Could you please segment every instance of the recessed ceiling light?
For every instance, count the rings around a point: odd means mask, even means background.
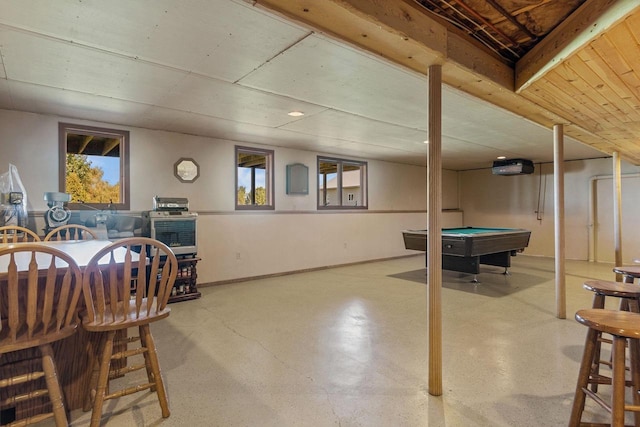
[[[498,156],[497,158],[498,160],[502,160],[506,159],[506,156]]]
[[[295,117],[299,117],[304,115],[304,113],[300,111],[292,111],[287,114],[290,116]]]

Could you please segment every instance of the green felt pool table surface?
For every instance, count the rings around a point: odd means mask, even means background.
[[[442,229],[442,234],[451,235],[449,234],[462,235],[462,234],[469,235],[481,234],[492,233],[500,233],[518,231],[520,229],[499,228],[479,227],[460,227],[458,228],[446,228]]]

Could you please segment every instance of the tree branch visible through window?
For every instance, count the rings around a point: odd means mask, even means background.
[[[59,123],[59,130],[59,191],[69,193],[71,197],[70,208],[86,206],[98,209],[115,209],[130,210],[129,189],[129,132],[125,131],[64,123]]]

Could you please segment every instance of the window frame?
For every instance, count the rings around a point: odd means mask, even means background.
[[[72,210],[79,210],[87,207],[99,210],[113,209],[116,210],[130,210],[130,160],[129,156],[130,136],[130,132],[125,130],[99,127],[68,123],[59,122],[59,192],[66,192],[66,171],[67,137],[67,133],[76,133],[90,135],[109,136],[120,139],[120,195],[121,201],[117,203],[85,203],[71,202],[67,203],[67,207]]]
[[[326,156],[317,156],[317,179],[316,183],[317,195],[316,199],[317,205],[317,210],[368,210],[368,162],[364,161]],[[362,198],[363,203],[358,206],[344,205],[343,192],[343,164],[354,164],[360,166],[360,177]],[[334,162],[337,164],[336,181],[337,198],[340,202],[340,205],[327,205],[320,202],[322,191],[320,184],[320,164],[323,162]],[[324,192],[326,198],[326,188]]]
[[[275,151],[261,148],[241,146],[235,146],[234,155],[235,182],[234,190],[235,210],[252,210],[256,211],[275,210],[275,190],[274,163]],[[238,203],[238,188],[239,180],[238,171],[239,167],[238,162],[238,158],[240,153],[263,155],[265,156],[265,181],[266,199],[267,203],[264,205],[255,205],[257,204],[246,205]],[[255,192],[255,187],[251,190]],[[252,199],[255,201],[255,195]]]

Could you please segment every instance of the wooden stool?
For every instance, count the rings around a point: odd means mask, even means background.
[[[639,304],[640,298],[640,287],[631,283],[625,283],[608,281],[594,280],[585,281],[582,288],[594,292],[594,296],[592,308],[605,308],[605,297],[613,297],[620,298],[620,309],[624,311],[630,311],[640,313],[640,308]]]
[[[605,297],[615,297],[620,299],[619,306],[619,310],[640,313],[640,287],[631,283],[625,283],[595,280],[589,280],[582,285],[584,289],[594,292],[592,309],[605,309]],[[598,332],[598,339],[595,350],[590,380],[591,388],[593,392],[598,392],[598,384],[611,384],[611,378],[600,374],[600,365],[604,364],[610,368],[612,364],[610,360],[603,360],[600,358],[602,342],[612,344],[611,340],[602,337],[602,332]]]
[[[598,309],[578,310],[575,316],[576,320],[589,328],[586,339],[584,352],[580,368],[570,420],[569,427],[577,427],[583,425],[601,425],[624,426],[625,411],[634,411],[635,421],[636,426],[640,425],[640,371],[638,364],[640,360],[640,314],[622,311]],[[591,369],[599,334],[604,332],[613,335],[612,356],[612,389],[610,403],[606,402],[599,394],[587,388],[591,378],[592,373]],[[611,424],[582,423],[581,420],[587,395],[611,414]],[[633,405],[627,405],[625,401],[625,356],[627,339],[629,343],[631,372],[631,382],[633,389]]]
[[[640,278],[640,266],[617,266],[612,269],[614,273],[623,275],[624,281],[626,283],[633,283],[635,279]]]

